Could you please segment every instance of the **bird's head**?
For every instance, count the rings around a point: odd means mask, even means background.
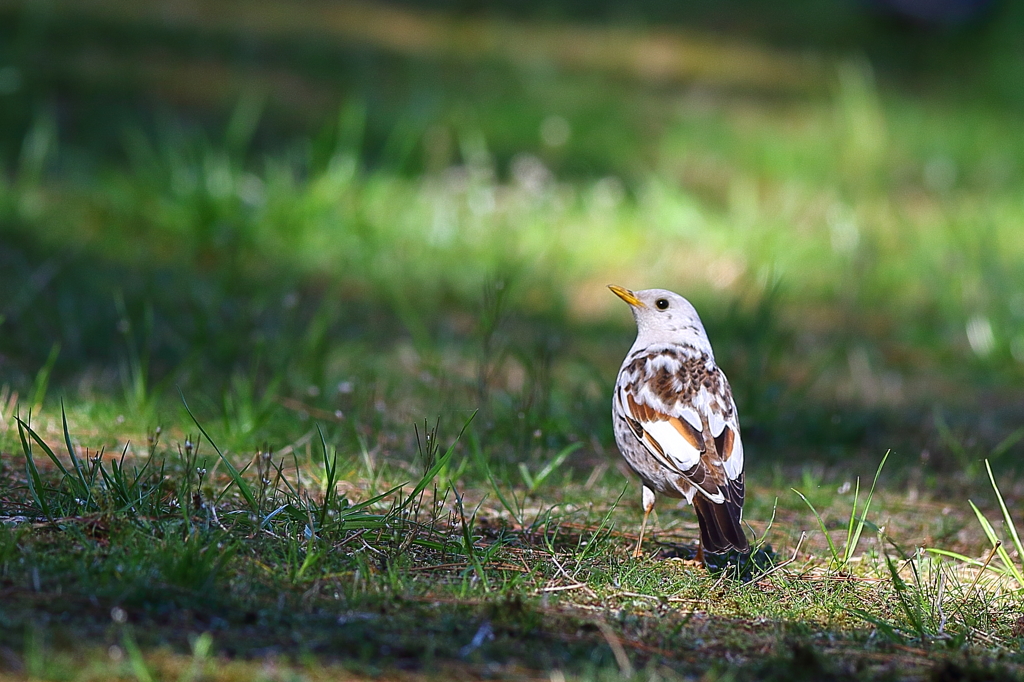
[[[632,291],[616,285],[609,285],[610,290],[630,305],[638,328],[637,342],[646,345],[661,343],[671,343],[688,345],[712,355],[711,347],[702,323],[696,310],[690,302],[676,293],[662,289],[652,289]]]

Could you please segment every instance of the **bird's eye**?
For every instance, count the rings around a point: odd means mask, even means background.
[[[660,310],[666,310],[669,306],[669,301],[664,298],[660,298],[655,303],[656,307]]]

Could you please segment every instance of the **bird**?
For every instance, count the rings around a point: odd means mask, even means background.
[[[621,454],[642,482],[643,520],[633,557],[639,559],[648,519],[654,507],[657,494],[686,499],[694,507],[701,532],[697,560],[706,566],[705,552],[749,551],[749,543],[741,523],[744,494],[744,454],[737,411],[729,382],[716,363],[711,345],[696,309],[684,297],[665,289],[632,290],[609,284],[610,290],[630,306],[638,329],[637,336],[617,375],[612,403],[614,435]]]

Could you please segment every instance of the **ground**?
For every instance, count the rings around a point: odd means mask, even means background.
[[[0,369],[0,679],[219,679],[454,678],[864,679],[1009,680],[1024,675],[1019,461],[1024,433],[1024,240],[1020,235],[1024,158],[1014,80],[1001,22],[979,25],[973,52],[956,33],[915,36],[934,56],[908,65],[892,57],[904,36],[879,30],[858,50],[838,54],[820,41],[797,47],[746,26],[727,40],[703,26],[651,25],[437,10],[370,3],[152,6],[102,2],[0,5]],[[693,511],[661,498],[643,559],[629,558],[641,518],[640,487],[615,450],[610,427],[610,387],[634,332],[628,311],[604,285],[676,289],[695,303],[736,396],[749,461],[745,515],[755,554],[696,565]]]

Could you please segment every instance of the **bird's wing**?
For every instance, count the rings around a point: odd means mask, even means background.
[[[710,503],[742,506],[743,496],[743,450],[735,406],[726,377],[709,358],[668,347],[650,349],[634,358],[623,368],[617,398],[630,429],[656,461],[694,486]]]

